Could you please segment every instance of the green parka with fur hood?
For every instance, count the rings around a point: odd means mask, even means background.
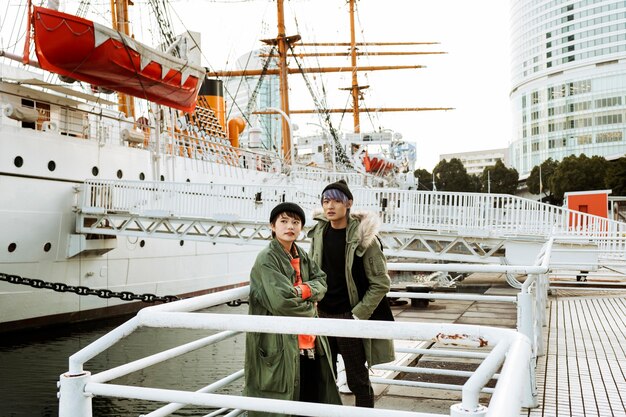
[[[351,210],[348,219],[346,234],[346,260],[345,273],[352,314],[361,320],[369,320],[374,311],[390,289],[390,278],[387,271],[386,260],[376,236],[380,227],[380,219],[375,213],[366,211],[357,211]],[[389,362],[394,360],[393,340],[371,339],[363,339],[368,366]],[[309,253],[313,261],[322,266],[323,240],[323,234],[329,223],[322,210],[316,210],[313,214],[313,218],[319,222],[307,234],[312,239]],[[353,262],[355,256],[362,257],[367,282],[369,286],[363,297],[360,297],[353,275]]]
[[[286,253],[278,241],[274,239],[269,245],[259,253],[250,274],[249,315],[308,317],[317,317],[315,303],[321,299],[326,292],[326,275],[309,257],[303,249],[297,247],[300,258],[301,279],[311,288],[311,297],[305,300],[298,296],[294,288],[296,274]],[[246,339],[244,396],[289,400],[298,400],[300,387],[300,354],[297,335],[283,334],[247,333]],[[340,398],[330,362],[330,349],[326,337],[317,336],[315,343],[321,370],[320,392],[324,402],[330,404],[341,404]],[[278,417],[285,415],[249,411],[248,416]],[[302,329],[305,334],[307,329]]]

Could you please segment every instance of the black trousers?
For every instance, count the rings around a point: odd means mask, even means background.
[[[322,403],[320,391],[321,383],[321,373],[320,369],[321,363],[321,358],[317,357],[314,359],[310,359],[305,355],[300,355],[300,395],[299,400],[306,402]]]
[[[374,394],[369,377],[369,371],[366,365],[366,357],[362,339],[356,338],[329,337],[328,340],[330,345],[332,357],[332,363],[336,375],[337,372],[337,355],[340,353],[344,362],[348,386],[355,396],[355,406],[374,408]],[[336,314],[331,314],[319,311],[319,316],[323,318],[348,319],[353,320],[351,312]]]

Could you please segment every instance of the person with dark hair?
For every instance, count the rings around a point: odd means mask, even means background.
[[[386,295],[390,288],[390,278],[387,272],[386,260],[377,233],[380,226],[380,218],[373,212],[352,212],[353,196],[347,184],[343,179],[326,186],[322,192],[321,201],[323,212],[318,212],[314,217],[318,222],[307,235],[311,238],[310,255],[314,262],[320,264],[327,277],[328,290],[325,296],[318,304],[319,317],[357,320],[394,320]],[[369,376],[368,366],[394,361],[393,340],[329,337],[333,359],[332,364],[336,370],[337,355],[341,354],[344,363],[348,386],[355,396],[355,406],[374,407],[374,395]]]
[[[306,219],[303,211],[297,204],[286,202],[278,205],[270,212],[270,224],[273,238],[269,245],[259,253],[250,274],[249,315],[317,317],[316,305],[326,292],[326,275],[295,242],[299,236]],[[331,351],[326,337],[305,334],[293,335],[248,332],[246,338],[244,396],[334,404],[341,404],[331,363]],[[278,414],[249,411],[247,416],[283,416]]]

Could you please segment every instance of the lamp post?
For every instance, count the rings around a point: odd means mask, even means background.
[[[331,146],[331,157],[333,172],[336,172],[336,158],[335,151],[336,153],[334,139],[331,134],[328,138]],[[307,122],[306,124],[310,125],[314,125],[320,127],[322,130],[322,135],[324,135],[324,131],[325,127],[320,124],[311,122]]]
[[[290,148],[289,151],[289,155],[284,155],[286,160],[293,165],[294,148],[293,147],[292,132],[293,130],[291,121],[289,117],[285,112],[280,109],[272,107],[266,107],[253,112],[255,114],[265,114],[269,112],[273,112],[278,113],[284,118],[287,123],[289,130],[287,138],[288,138]]]

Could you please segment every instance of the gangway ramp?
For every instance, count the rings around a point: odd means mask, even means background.
[[[626,224],[509,195],[495,194],[432,192],[375,188],[354,188],[355,210],[362,209],[379,213],[382,219],[381,237],[387,256],[467,262],[511,263],[505,253],[527,254],[518,262],[529,263],[527,258],[549,238],[557,236],[570,247],[574,245],[579,254],[594,252],[601,259],[624,261],[626,257]],[[277,204],[284,201],[297,201],[309,214],[320,206],[319,195],[322,190],[295,184],[276,186],[257,184],[205,184],[134,181],[88,180],[78,188],[76,230],[80,234],[114,236],[119,235],[244,244],[265,244],[271,235],[268,223],[270,211]],[[309,216],[307,226],[315,223]]]

